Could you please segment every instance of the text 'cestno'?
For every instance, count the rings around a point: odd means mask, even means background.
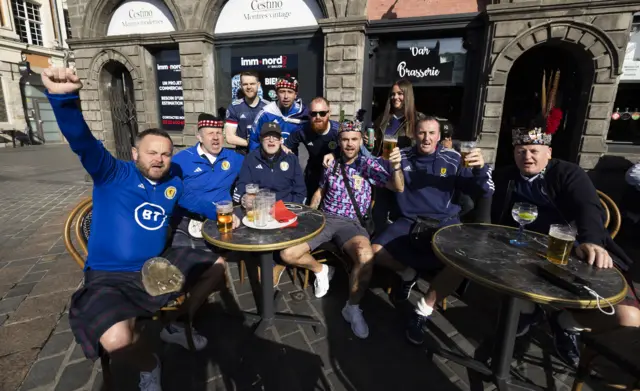
[[[251,0],[251,9],[254,11],[271,11],[278,10],[282,9],[283,1],[279,0]]]
[[[153,16],[153,11],[151,10],[146,10],[142,9],[138,10],[134,9],[130,9],[128,14],[130,19],[143,19],[152,18]]]

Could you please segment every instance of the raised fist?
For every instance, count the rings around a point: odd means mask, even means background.
[[[48,68],[43,71],[41,77],[44,85],[50,94],[64,94],[77,92],[84,86],[72,68],[63,68]]]

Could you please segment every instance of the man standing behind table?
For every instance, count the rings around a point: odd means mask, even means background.
[[[540,115],[527,128],[517,128],[512,130],[515,166],[497,170],[495,174],[496,190],[492,205],[492,222],[499,224],[515,226],[511,211],[515,202],[526,202],[537,206],[538,216],[535,221],[527,225],[526,229],[547,235],[552,224],[572,225],[577,228],[576,245],[576,255],[597,268],[616,267],[627,273],[634,263],[613,240],[604,226],[604,213],[596,189],[587,174],[576,164],[552,158],[551,140],[556,129],[547,129],[547,121]],[[625,300],[615,306],[615,316],[606,316],[596,310],[551,311],[549,318],[558,355],[569,364],[577,366],[579,359],[578,335],[585,326],[595,331],[621,326],[640,327],[640,306],[630,287]],[[540,308],[530,303],[522,309],[517,336],[525,335],[541,313]],[[608,253],[615,255],[614,260]]]
[[[380,187],[385,186],[393,191],[402,192],[404,185],[403,176],[400,170],[400,151],[396,147],[391,154],[389,163],[379,158],[364,157],[359,153],[362,145],[361,123],[357,121],[348,121],[341,124],[339,137],[341,153],[340,159],[332,161],[325,170],[320,185],[311,202],[311,207],[319,208],[325,213],[326,221],[324,230],[309,242],[282,250],[280,256],[283,262],[310,270],[315,273],[314,292],[316,297],[323,297],[328,291],[330,281],[333,275],[333,268],[319,263],[309,253],[322,244],[330,241],[336,244],[354,263],[350,278],[350,297],[342,311],[343,318],[351,325],[352,330],[356,336],[363,339],[368,337],[369,329],[360,309],[359,304],[367,289],[372,271],[373,253],[367,229],[363,227],[358,214],[365,217],[370,210],[373,184]],[[352,202],[346,186],[348,184],[357,205]],[[344,180],[345,175],[348,181]]]
[[[223,126],[224,122],[221,118],[203,112],[198,116],[197,144],[176,154],[172,161],[180,167],[185,192],[179,200],[179,205],[187,211],[177,216],[181,219],[180,226],[193,237],[201,239],[201,233],[196,229],[188,229],[201,226],[190,222],[190,220],[201,221],[208,219],[215,220],[217,216],[216,211],[216,204],[221,201],[231,200],[232,188],[240,171],[244,157],[240,154],[230,149],[224,148]],[[177,242],[183,243],[181,235],[176,235],[173,245],[177,246]]]
[[[256,117],[269,102],[258,96],[260,85],[259,77],[257,73],[253,71],[240,72],[240,80],[243,98],[235,100],[230,104],[227,110],[224,128],[227,143],[235,146],[236,152],[246,155],[249,149],[249,138],[253,123]]]
[[[268,122],[275,122],[280,126],[282,133],[282,140],[286,141],[290,134],[302,126],[307,120],[308,115],[306,106],[302,102],[302,100],[297,97],[299,85],[297,79],[287,74],[286,76],[278,80],[276,84],[277,102],[272,102],[266,105],[260,113],[256,117],[250,133],[249,148],[249,152],[259,148],[261,143],[260,140],[262,125]]]
[[[165,251],[169,219],[183,191],[182,180],[172,171],[171,160],[173,145],[167,133],[158,129],[148,129],[138,134],[132,151],[133,161],[127,162],[115,159],[93,135],[84,120],[80,110],[78,93],[83,84],[72,69],[52,68],[43,71],[42,80],[61,131],[93,180],[93,212],[85,271],[84,285],[72,296],[69,313],[70,325],[75,337],[87,357],[96,360],[104,348],[113,360],[121,361],[141,371],[139,387],[145,391],[161,391],[160,361],[152,352],[147,341],[134,333],[137,316],[150,316],[170,301],[175,296],[168,294],[153,297],[144,290],[140,271],[146,260],[162,255],[182,271],[188,282],[196,281],[184,306],[191,315],[224,277],[224,259],[216,256],[216,263],[207,261],[212,255],[197,250],[187,249]],[[171,325],[161,331],[161,339],[187,347],[185,330],[177,325]],[[194,341],[197,349],[203,349],[207,342],[206,338],[195,334]]]

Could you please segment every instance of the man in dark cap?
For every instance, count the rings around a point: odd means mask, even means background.
[[[237,153],[233,150],[224,148],[224,141],[223,132],[224,120],[220,117],[205,113],[201,113],[198,118],[197,144],[180,152],[174,156],[173,162],[181,168],[184,187],[184,193],[178,202],[182,210],[180,215],[187,217],[179,224],[183,232],[189,232],[191,240],[201,238],[201,225],[197,223],[206,219],[216,219],[216,203],[232,199],[232,188],[239,174],[244,158],[241,154]],[[174,246],[176,242],[181,236],[177,236],[174,240]]]

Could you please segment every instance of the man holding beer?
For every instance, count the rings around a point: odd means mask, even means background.
[[[398,147],[391,153],[389,163],[379,158],[364,157],[360,153],[362,142],[362,124],[358,121],[346,121],[340,125],[340,143],[341,155],[339,159],[332,161],[322,177],[319,188],[312,198],[311,207],[319,208],[325,213],[326,221],[324,230],[309,242],[282,250],[280,256],[283,262],[313,271],[316,278],[314,284],[316,298],[323,297],[328,291],[330,281],[333,275],[333,267],[318,263],[309,253],[323,243],[331,241],[353,260],[354,264],[350,279],[350,297],[342,311],[343,318],[350,324],[355,335],[360,338],[368,338],[369,329],[359,307],[359,303],[367,288],[371,276],[373,255],[365,220],[369,215],[371,205],[372,185],[385,186],[391,190],[402,192],[404,187],[404,178],[400,169],[400,152]]]
[[[540,115],[529,127],[513,129],[512,133],[516,166],[497,171],[495,176],[496,190],[492,204],[492,221],[497,224],[514,225],[510,210],[515,202],[525,202],[538,206],[538,218],[527,226],[528,230],[550,235],[548,258],[555,263],[565,263],[575,245],[576,255],[589,264],[599,268],[617,267],[626,274],[633,262],[611,238],[604,226],[605,216],[596,189],[588,176],[578,165],[552,158],[552,133],[546,130],[547,122]],[[640,327],[640,312],[635,294],[630,289],[627,298],[616,306],[616,316],[606,316],[596,310],[568,311],[555,312],[549,317],[554,334],[554,339],[559,355],[570,364],[577,365],[579,358],[576,330],[585,326],[600,330],[620,325]],[[518,330],[518,335],[524,335],[535,321],[541,310],[530,303],[530,307],[523,310]]]
[[[418,278],[418,270],[433,270],[442,266],[431,250],[430,243],[432,233],[439,228],[459,223],[460,206],[451,202],[455,192],[460,191],[477,196],[490,197],[494,189],[491,177],[491,169],[485,165],[481,150],[473,149],[462,162],[459,152],[444,148],[440,143],[440,122],[434,117],[424,117],[417,122],[415,134],[416,146],[401,149],[401,171],[404,176],[405,190],[401,193],[395,193],[400,217],[373,240],[373,249],[376,263],[396,271],[401,277],[401,285],[396,295],[396,300],[406,300]],[[435,292],[431,291],[420,300],[407,330],[407,339],[416,344],[421,344],[423,340],[423,327],[427,318],[431,315],[435,301]],[[410,238],[412,231],[418,223],[426,228],[426,236],[414,239]],[[462,167],[466,161],[470,168]]]

